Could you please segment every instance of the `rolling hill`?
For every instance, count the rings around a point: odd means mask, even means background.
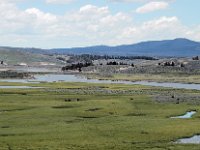
[[[0,59],[6,60],[9,63],[14,64],[12,63],[23,62],[27,63],[38,62],[50,62],[54,63],[59,61],[54,57],[50,55],[57,54],[87,54],[106,55],[110,55],[114,56],[115,55],[120,56],[118,55],[125,56],[142,56],[165,57],[189,57],[193,56],[200,55],[200,43],[186,39],[182,38],[178,38],[180,39],[169,40],[157,41],[152,41],[142,42],[135,44],[126,45],[112,46],[94,46],[88,47],[66,48],[47,49],[27,48],[22,48],[4,47],[0,47]]]
[[[56,49],[52,49],[49,51],[50,53],[65,54],[86,54],[113,55],[126,55],[147,56],[175,56],[179,57],[184,56],[189,56],[200,55],[200,43],[198,42],[193,41],[186,39],[180,38],[178,39],[171,40],[155,41],[151,41],[128,45],[113,46],[94,46],[90,47],[70,48]]]
[[[43,54],[46,52],[43,50],[39,50],[35,49],[35,51],[34,51],[30,49],[18,48],[4,47],[0,47],[0,61],[4,61],[7,64],[12,65],[16,65],[22,63],[30,64],[30,65],[34,63],[45,62],[51,63],[60,64],[60,63],[55,57]]]

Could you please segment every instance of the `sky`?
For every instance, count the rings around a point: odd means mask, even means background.
[[[197,41],[200,41],[200,11],[199,13],[200,0],[0,0],[0,46],[26,47],[49,48],[61,48],[78,47],[98,45],[116,45],[137,43],[143,41],[148,41],[181,38],[186,38]]]

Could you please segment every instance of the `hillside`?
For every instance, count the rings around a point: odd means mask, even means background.
[[[168,40],[158,41],[153,41],[143,42],[135,44],[130,45],[112,46],[114,47],[108,46],[99,46],[87,47],[59,49],[53,49],[48,52],[62,54],[96,54],[105,55],[103,54],[110,55],[134,55],[143,56],[141,55],[148,56],[178,56],[176,57],[183,56],[189,56],[200,55],[200,44],[199,42],[195,42],[187,39],[183,39],[179,38],[181,39]]]
[[[43,62],[54,63],[59,64],[58,60],[52,56],[46,55],[41,53],[42,51],[43,50],[39,51],[36,50],[34,53],[28,50],[26,50],[22,48],[14,48],[4,47],[0,47],[0,60],[3,61],[7,64],[12,65],[16,65],[22,63],[30,64],[30,65],[34,63]]]
[[[110,46],[94,46],[88,47],[66,48],[45,49],[31,48],[20,48],[4,47],[0,47],[0,58],[10,63],[15,63],[19,61],[24,62],[30,63],[35,62],[52,62],[54,63],[58,61],[53,57],[49,55],[56,54],[87,54],[106,55],[110,55],[115,56],[113,55],[124,56],[153,56],[174,57],[189,57],[193,56],[200,55],[200,43],[198,42],[193,41],[186,39],[180,38],[178,39],[170,40],[156,41],[152,41],[142,42],[135,44],[128,45]]]

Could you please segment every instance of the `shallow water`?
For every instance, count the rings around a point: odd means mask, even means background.
[[[195,111],[192,111],[188,112],[185,114],[181,116],[171,117],[172,118],[177,119],[175,118],[180,119],[187,119],[192,118],[192,116],[198,112]]]
[[[0,86],[0,89],[32,89],[41,88],[43,87],[38,87],[24,86]]]
[[[41,67],[33,67],[23,66],[17,67],[17,66],[14,68],[10,68],[9,70],[17,71],[24,72],[45,72],[43,73],[48,72],[53,72],[51,73],[55,72],[53,73],[58,72],[61,70],[59,68],[55,68]]]
[[[130,81],[122,81],[104,80],[92,79],[88,79],[82,76],[72,75],[66,74],[68,75],[60,74],[47,74],[45,75],[35,75],[35,79],[4,79],[0,80],[0,81],[11,82],[29,83],[47,82],[78,82],[95,83],[106,83],[121,84],[125,84],[132,85],[130,84],[139,85],[154,86],[159,87],[163,87],[181,89],[189,89],[200,90],[200,84],[193,84],[175,83],[162,83],[143,81],[134,82]]]
[[[140,81],[138,82],[134,82],[134,84],[145,85],[149,86],[153,86],[160,87],[158,86],[163,87],[165,87],[181,89],[191,89],[200,90],[200,84],[193,84],[179,83],[164,83],[152,82],[144,81]]]
[[[200,135],[195,135],[195,136],[188,138],[184,138],[180,139],[174,143],[185,144],[200,144]]]
[[[19,83],[38,83],[40,82],[35,82],[31,81],[28,79],[0,79],[0,82],[6,82]]]
[[[9,82],[17,82],[24,83],[28,83],[32,82],[30,83],[47,82],[79,82],[96,83],[116,83],[129,84],[133,84],[133,82],[129,81],[118,81],[104,80],[92,79],[88,79],[82,76],[71,75],[67,74],[68,75],[62,74],[47,74],[43,75],[37,75],[33,76],[36,78],[32,79],[1,79],[0,81]]]

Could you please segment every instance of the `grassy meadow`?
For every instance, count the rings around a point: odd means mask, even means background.
[[[184,144],[176,144],[173,142],[182,137],[189,137],[196,134],[200,134],[200,114],[198,113],[200,106],[189,102],[181,102],[179,105],[174,102],[166,102],[164,103],[155,101],[155,96],[159,94],[171,97],[172,94],[177,95],[184,93],[191,97],[200,93],[194,90],[183,90],[135,85],[111,84],[68,83],[42,83],[38,84],[6,83],[0,83],[0,85],[23,85],[45,87],[41,89],[0,89],[0,150],[81,150],[145,150],[143,149],[152,150],[195,150],[200,149],[200,145]],[[183,114],[190,110],[198,110],[192,119],[170,119],[170,117]]]

